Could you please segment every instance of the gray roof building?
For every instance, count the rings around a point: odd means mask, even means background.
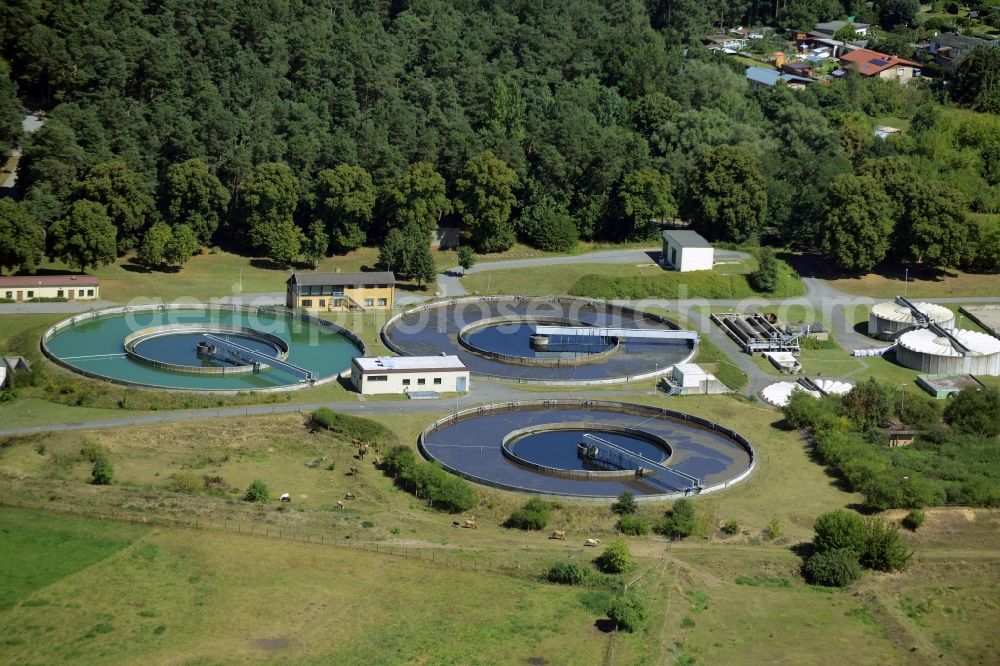
[[[337,273],[318,272],[298,273],[293,273],[286,284],[305,286],[345,286],[365,284],[373,284],[390,285],[396,282],[394,273],[387,271],[380,272],[359,272]]]

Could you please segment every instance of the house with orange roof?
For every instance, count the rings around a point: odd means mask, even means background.
[[[920,65],[917,63],[867,49],[856,49],[840,55],[842,68],[833,72],[834,76],[844,76],[849,71],[854,71],[864,77],[876,77],[886,80],[893,80],[905,85],[911,80],[920,76]]]

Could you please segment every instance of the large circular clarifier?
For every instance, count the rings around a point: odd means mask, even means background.
[[[422,432],[418,442],[421,453],[454,473],[483,484],[509,490],[593,499],[614,497],[625,491],[647,498],[668,498],[720,490],[746,477],[754,467],[754,450],[741,435],[699,417],[642,405],[602,401],[546,400],[494,404],[462,411],[436,421]]]
[[[583,299],[503,296],[458,298],[420,305],[392,318],[382,329],[382,338],[387,347],[400,355],[457,355],[474,374],[487,379],[556,385],[618,383],[651,378],[669,371],[670,366],[692,357],[694,345],[691,340],[677,337],[678,326],[664,317],[602,302]],[[547,325],[573,330],[562,334],[541,334]],[[641,329],[645,334],[616,337],[622,329]]]
[[[336,380],[337,375],[350,366],[351,358],[364,354],[364,345],[351,333],[319,318],[268,308],[225,306],[160,306],[151,305],[113,308],[74,316],[55,325],[44,334],[41,348],[50,359],[72,370],[92,377],[120,383],[177,390],[214,391],[239,391],[300,388]],[[199,349],[201,343],[216,350]]]

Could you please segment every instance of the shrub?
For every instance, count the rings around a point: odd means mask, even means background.
[[[923,525],[925,521],[925,513],[920,510],[912,510],[902,519],[902,525],[906,528],[912,531],[915,531]]]
[[[92,484],[97,485],[111,485],[113,481],[113,469],[107,458],[101,457],[94,462],[91,473],[92,475]]]
[[[98,459],[106,457],[106,451],[101,445],[94,442],[85,442],[80,450],[80,456],[82,459],[91,463],[96,463]]]
[[[386,473],[393,477],[397,477],[401,475],[403,471],[413,466],[416,462],[416,458],[414,452],[410,447],[404,445],[400,445],[392,448],[387,454],[383,462],[383,468]]]
[[[641,629],[645,625],[647,618],[647,613],[644,602],[637,596],[633,594],[624,594],[613,599],[607,612],[608,616],[616,625],[620,629],[631,633]]]
[[[548,571],[547,578],[550,582],[556,583],[574,585],[583,582],[584,574],[582,568],[575,562],[567,560],[563,560],[552,565]]]
[[[1000,390],[989,387],[982,390],[964,389],[957,393],[953,399],[944,410],[944,420],[961,433],[973,434],[985,437],[995,437],[1000,434]]]
[[[857,558],[865,550],[866,530],[863,518],[857,514],[843,510],[837,510],[823,514],[817,518],[814,525],[815,535],[813,542],[818,552],[827,552],[837,550],[852,550]]]
[[[907,566],[912,556],[913,552],[906,547],[896,525],[888,523],[878,517],[872,517],[865,520],[866,534],[865,550],[861,553],[860,560],[861,564],[867,568],[888,572],[902,570]]]
[[[375,526],[374,522],[373,522],[369,520],[364,520],[361,524],[362,527],[367,529],[374,528]]]
[[[594,562],[603,573],[616,574],[625,572],[631,569],[633,565],[632,557],[627,545],[624,541],[617,540],[610,543],[599,557]]]
[[[634,514],[626,514],[621,517],[619,521],[618,528],[621,532],[628,535],[639,536],[648,534],[651,526],[649,518]]]
[[[803,573],[808,581],[814,584],[832,587],[846,587],[860,578],[861,574],[861,568],[856,551],[846,548],[841,548],[824,552],[818,552],[812,555],[806,562],[803,568]]]
[[[734,535],[740,532],[740,528],[739,524],[736,520],[725,521],[721,527],[722,532],[727,535]]]
[[[616,501],[612,506],[612,512],[622,515],[633,514],[637,513],[639,508],[638,503],[633,494],[627,491],[623,491],[618,497]]]
[[[778,284],[779,271],[776,257],[774,251],[768,247],[761,247],[758,253],[758,268],[747,276],[747,280],[749,284],[755,291],[765,293],[774,291]]]
[[[782,529],[780,521],[776,516],[772,516],[766,528],[766,534],[769,539],[776,539],[781,535]]]
[[[251,502],[267,502],[270,497],[268,486],[262,480],[256,479],[251,482],[244,496],[244,501]]]
[[[315,410],[310,417],[314,425],[345,436],[357,443],[365,443],[376,446],[393,446],[398,444],[398,439],[393,431],[380,423],[366,418],[337,413],[326,407]]]
[[[505,523],[505,527],[515,528],[525,530],[540,530],[545,529],[550,518],[551,504],[538,498],[532,498],[521,508],[512,513]]]
[[[193,472],[182,472],[174,475],[172,484],[174,489],[180,492],[193,493],[205,488],[205,479],[200,475]]]
[[[691,535],[697,526],[695,518],[695,508],[693,502],[688,499],[680,499],[675,502],[672,508],[665,517],[657,522],[654,529],[657,533],[674,538],[685,538]]]

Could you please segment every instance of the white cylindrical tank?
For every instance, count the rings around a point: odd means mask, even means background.
[[[905,333],[898,338],[896,349],[896,359],[900,364],[927,374],[964,374],[1000,376],[1000,339],[984,333],[962,329],[950,329],[949,332],[965,347],[972,352],[967,356],[955,348],[947,337],[940,336],[930,329],[918,329]]]
[[[870,312],[868,326],[868,335],[878,339],[890,339],[896,337],[900,332],[913,326],[916,322],[912,312],[909,308],[893,302],[882,302],[874,305]],[[947,328],[953,327],[955,318],[954,313],[945,306],[922,302],[914,304],[918,309],[929,317],[931,321]]]

